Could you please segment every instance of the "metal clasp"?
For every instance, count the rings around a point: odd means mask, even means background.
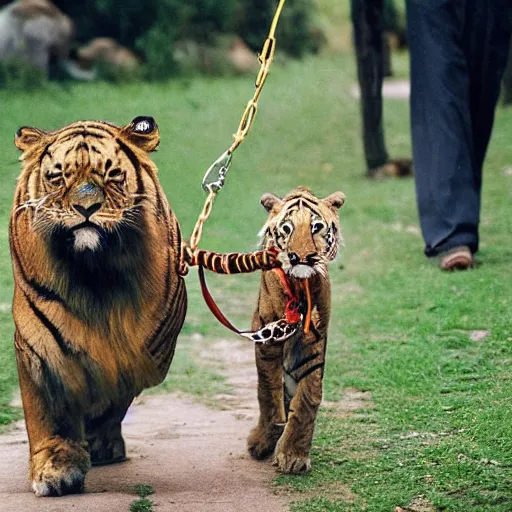
[[[228,149],[215,161],[205,173],[202,183],[203,190],[208,193],[212,191],[216,193],[220,191],[224,186],[225,180],[232,158],[232,154]]]

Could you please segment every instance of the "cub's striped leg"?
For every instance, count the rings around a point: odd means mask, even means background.
[[[111,405],[96,417],[87,419],[85,423],[86,435],[87,442],[92,465],[102,465],[116,463],[126,460],[125,444],[121,431],[121,423],[134,397],[130,398]]]
[[[90,466],[90,459],[84,439],[83,423],[78,411],[73,411],[72,405],[65,411],[55,410],[44,388],[49,384],[45,379],[54,379],[46,363],[17,332],[15,336],[17,362],[20,386],[30,447],[30,475],[33,490],[37,496],[57,496],[83,491],[85,476]],[[33,380],[34,375],[41,381],[37,383]]]
[[[253,429],[248,438],[248,451],[252,457],[259,460],[264,459],[272,455],[277,442],[283,431],[286,416],[284,406],[283,386],[282,382],[283,344],[271,345],[266,345],[256,342],[255,347],[256,364],[258,379],[258,398],[260,413],[258,424]],[[262,295],[260,295],[260,305],[253,315],[252,330],[255,331],[276,318],[269,301],[262,300]]]
[[[265,459],[273,454],[276,444],[282,433],[285,421],[285,416],[282,377],[282,345],[265,345],[257,343],[255,345],[258,380],[258,398],[260,414],[258,423],[251,432],[248,438],[248,449],[251,456],[256,459]]]
[[[274,461],[279,470],[284,473],[294,474],[307,472],[311,469],[310,454],[314,429],[317,413],[322,397],[322,386],[326,339],[314,328],[307,335],[299,336],[286,342],[284,350],[284,376],[285,392],[291,400],[289,406],[288,417],[284,431],[276,447]]]

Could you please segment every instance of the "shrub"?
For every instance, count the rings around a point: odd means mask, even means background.
[[[315,52],[319,50],[324,38],[319,24],[316,19],[316,4],[314,0],[287,0],[284,7],[276,34],[278,41],[279,49],[295,57],[300,57],[309,52]],[[260,50],[269,30],[277,3],[276,0],[261,0],[257,2],[253,0],[242,0],[238,14],[239,18],[235,31],[241,36],[252,49],[256,51]]]
[[[236,0],[190,0],[186,3],[181,0],[157,0],[157,11],[155,21],[149,30],[138,38],[136,42],[136,48],[144,55],[146,76],[150,79],[164,79],[178,70],[178,66],[174,58],[174,43],[179,40],[189,39],[201,42],[212,43],[217,34],[228,31],[233,22],[236,4]]]
[[[6,88],[20,90],[26,90],[33,89],[43,86],[47,81],[46,73],[43,70],[33,67],[30,62],[19,58],[11,58],[0,62],[0,88]]]

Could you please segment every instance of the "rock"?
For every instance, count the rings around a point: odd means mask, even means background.
[[[227,53],[227,59],[232,64],[235,71],[239,73],[245,73],[254,72],[260,68],[255,54],[240,37],[235,37]]]
[[[139,59],[132,51],[121,45],[115,39],[104,37],[91,40],[86,46],[82,47],[77,51],[80,67],[87,69],[99,62],[103,62],[116,69],[126,69],[130,70],[138,68],[141,63]]]
[[[206,44],[187,39],[177,41],[175,45],[174,58],[179,62],[183,69],[191,71],[217,75],[234,74],[255,73],[259,68],[259,63],[256,55],[245,43],[242,39],[236,36],[218,36],[213,44]]]
[[[76,60],[69,60],[65,62],[65,66],[66,70],[72,78],[79,80],[90,81],[98,78],[99,74],[103,77],[127,78],[131,73],[139,68],[141,64],[141,60],[129,49],[121,45],[115,39],[104,37],[92,39],[87,45],[80,47],[76,52]],[[130,74],[122,74],[126,72]]]

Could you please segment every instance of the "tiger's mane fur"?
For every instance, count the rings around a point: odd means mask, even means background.
[[[15,341],[20,381],[32,453],[45,438],[57,435],[61,429],[54,427],[73,410],[78,410],[77,423],[99,418],[120,403],[129,403],[143,388],[157,384],[164,378],[173,356],[177,336],[182,326],[186,309],[186,292],[183,279],[178,274],[181,237],[179,226],[159,183],[157,170],[149,155],[159,144],[159,129],[152,118],[139,117],[123,128],[104,122],[82,121],[52,132],[25,127],[17,131],[15,143],[22,152],[22,171],[17,183],[9,230],[15,285],[13,313],[16,328]],[[37,425],[30,409],[39,407],[30,395],[36,394],[44,406],[53,426]],[[32,474],[45,481],[44,470],[32,460]],[[49,485],[37,488],[44,495]]]

